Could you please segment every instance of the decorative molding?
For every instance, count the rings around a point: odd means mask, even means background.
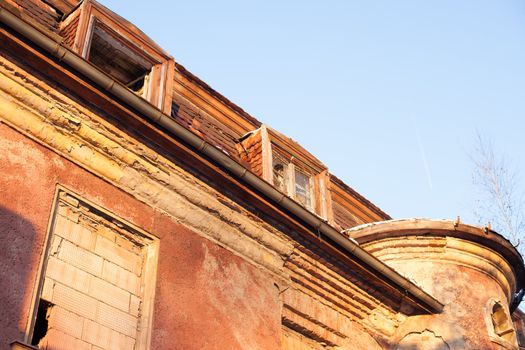
[[[221,195],[203,182],[188,174],[171,161],[148,149],[111,124],[75,103],[43,82],[38,80],[2,58],[0,62],[0,119],[17,130],[128,193],[143,202],[167,213],[195,232],[213,241],[257,265],[265,267],[268,271],[282,278],[283,274],[283,258],[292,252],[291,244],[282,238],[277,230],[253,221],[253,216],[232,201]],[[229,202],[229,207],[224,206],[224,202]]]
[[[382,261],[389,265],[397,265],[401,262],[411,263],[416,262],[435,262],[467,267],[483,274],[497,282],[510,301],[516,287],[516,280],[513,269],[501,255],[490,249],[476,243],[452,237],[410,236],[402,236],[393,238],[380,240],[363,244],[363,248]]]

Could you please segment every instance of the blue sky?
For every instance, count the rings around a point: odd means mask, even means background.
[[[525,183],[525,1],[446,0],[434,1],[254,1],[149,1],[100,1],[135,24],[175,57],[178,62],[257,118],[298,141],[328,166],[333,173],[396,218],[412,217],[453,218],[460,214],[463,221],[474,223],[473,206],[476,194],[471,179],[471,166],[468,155],[475,143],[476,131],[493,140],[497,151],[506,156],[521,175],[520,180]]]

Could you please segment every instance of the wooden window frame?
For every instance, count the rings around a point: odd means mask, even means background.
[[[316,199],[314,187],[315,187],[316,176],[306,172],[292,160],[282,163],[285,167],[285,175],[284,179],[286,194],[290,197],[296,201],[300,203],[300,202],[297,198],[296,176],[296,172],[300,172],[306,176],[309,180],[308,189],[310,205],[304,205],[309,211],[314,211],[316,206]],[[277,184],[273,183],[274,187]],[[273,170],[273,163],[272,168]]]
[[[329,179],[328,169],[316,158],[308,152],[301,146],[287,137],[267,126],[263,125],[261,128],[263,147],[263,179],[274,185],[273,174],[273,169],[274,158],[277,154],[282,159],[286,166],[287,177],[286,186],[286,194],[291,198],[295,200],[295,171],[297,170],[306,175],[310,178],[310,195],[311,207],[304,207],[322,218],[330,221],[332,217],[331,205],[328,193]]]
[[[133,25],[103,6],[91,0],[85,0],[79,8],[72,12],[64,22],[60,26],[64,26],[75,17],[79,16],[78,24],[72,49],[87,60],[93,31],[98,22],[111,29],[113,35],[118,36],[117,40],[122,44],[126,46],[132,51],[139,52],[142,57],[147,59],[152,65],[151,71],[146,89],[146,94],[141,96],[168,115],[171,111],[173,82],[174,78],[174,62],[173,58]]]

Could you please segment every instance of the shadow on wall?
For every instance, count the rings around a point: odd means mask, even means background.
[[[0,348],[5,349],[13,340],[24,340],[25,328],[26,323],[33,286],[31,268],[36,269],[39,262],[38,257],[33,256],[37,237],[36,230],[30,222],[18,214],[0,206]]]

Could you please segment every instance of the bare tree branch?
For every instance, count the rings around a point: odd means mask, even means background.
[[[512,169],[504,157],[495,153],[493,143],[477,133],[477,142],[470,156],[473,166],[472,179],[479,192],[475,213],[480,224],[490,223],[496,230],[505,236],[516,246],[521,253],[525,254],[525,233],[524,192],[520,190],[517,171]]]

